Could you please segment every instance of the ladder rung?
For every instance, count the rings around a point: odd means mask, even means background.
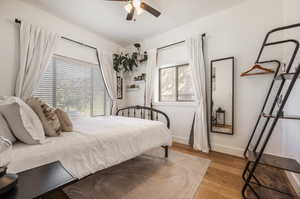
[[[300,116],[285,115],[281,115],[283,116],[279,116],[279,119],[287,119],[296,120],[300,120]],[[276,118],[276,115],[270,115],[263,113],[262,116],[266,118]]]
[[[275,80],[289,80],[293,78],[295,74],[296,73],[281,73],[283,74],[279,74],[276,78],[275,76]],[[299,75],[298,78],[300,78]]]
[[[267,154],[263,154],[259,162],[259,164],[260,164],[272,167],[279,169],[290,171],[296,173],[300,173],[300,164],[294,159],[277,156]],[[248,160],[252,162],[256,161],[258,155],[259,154],[252,151],[248,151]]]

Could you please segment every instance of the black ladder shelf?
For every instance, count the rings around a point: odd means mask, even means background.
[[[290,116],[284,114],[284,108],[291,93],[299,76],[300,70],[300,63],[295,72],[290,72],[299,49],[299,41],[294,39],[290,39],[273,42],[268,42],[269,38],[273,33],[289,29],[300,27],[300,23],[292,25],[276,28],[267,33],[255,64],[275,63],[277,67],[260,114],[253,130],[246,148],[244,152],[244,156],[248,160],[242,176],[245,183],[242,192],[243,198],[247,199],[248,198],[246,193],[248,189],[253,192],[256,198],[260,199],[261,197],[258,192],[257,188],[267,189],[280,195],[284,195],[293,198],[294,196],[290,193],[285,192],[279,189],[265,185],[255,176],[255,172],[259,165],[270,167],[277,169],[284,170],[296,173],[300,173],[300,165],[296,160],[289,158],[265,154],[265,150],[271,137],[279,119],[287,119],[300,120],[300,116]],[[269,46],[275,46],[283,44],[293,44],[294,46],[292,55],[289,60],[285,73],[279,74],[281,62],[277,60],[260,61],[264,49]],[[274,90],[276,94],[274,99],[271,99],[271,94]],[[289,83],[285,92],[283,89],[286,83]],[[262,123],[262,129],[258,130],[259,123]],[[271,105],[267,113],[267,106],[268,102]],[[275,82],[279,83],[278,87],[274,86]],[[274,110],[279,103],[279,107],[277,111]],[[266,120],[262,120],[263,117]]]

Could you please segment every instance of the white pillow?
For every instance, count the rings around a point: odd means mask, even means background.
[[[2,113],[6,119],[15,136],[21,141],[27,144],[39,144],[44,142],[45,138],[45,134],[40,120],[30,107],[19,98],[15,97],[0,97],[0,113]]]
[[[16,139],[10,129],[8,125],[6,120],[2,114],[0,112],[0,136],[1,136],[9,140],[13,143],[17,142],[16,141]]]

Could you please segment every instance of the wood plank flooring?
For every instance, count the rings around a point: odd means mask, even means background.
[[[241,176],[245,167],[246,161],[241,158],[232,156],[225,154],[214,152],[210,152],[209,154],[201,153],[195,151],[189,147],[184,145],[175,143],[172,149],[185,153],[196,156],[208,159],[212,161],[204,178],[201,185],[199,186],[196,197],[195,199],[242,199],[241,192],[244,183]],[[289,182],[287,178],[285,173],[280,170],[273,168],[263,166],[259,166],[257,170],[256,175],[261,182],[268,186],[281,189],[281,191],[288,192],[294,195],[296,195]],[[292,198],[286,195],[279,194],[276,192],[271,192],[265,189],[257,190],[263,199],[287,199]],[[253,193],[249,190],[248,195],[249,199],[256,199]]]
[[[242,173],[246,163],[244,159],[216,152],[210,152],[209,154],[201,153],[195,151],[189,147],[185,145],[174,143],[172,149],[177,151],[211,160],[211,163],[203,180],[197,191],[195,199],[242,199],[241,190],[243,186]],[[63,192],[57,192],[46,198],[49,199],[69,199]]]
[[[199,186],[196,199],[241,199],[241,191],[243,184],[241,177],[241,175],[245,166],[246,162],[244,159],[228,155],[215,152],[210,152],[209,154],[201,153],[195,151],[187,146],[175,143],[172,149],[192,155],[212,160],[211,163],[203,180],[201,185]]]

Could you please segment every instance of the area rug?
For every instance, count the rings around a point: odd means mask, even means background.
[[[98,172],[88,177],[83,179],[76,183],[65,188],[64,191],[70,199],[193,199],[211,161],[171,150],[168,159],[163,158],[163,149],[156,149],[136,158],[110,168]]]

